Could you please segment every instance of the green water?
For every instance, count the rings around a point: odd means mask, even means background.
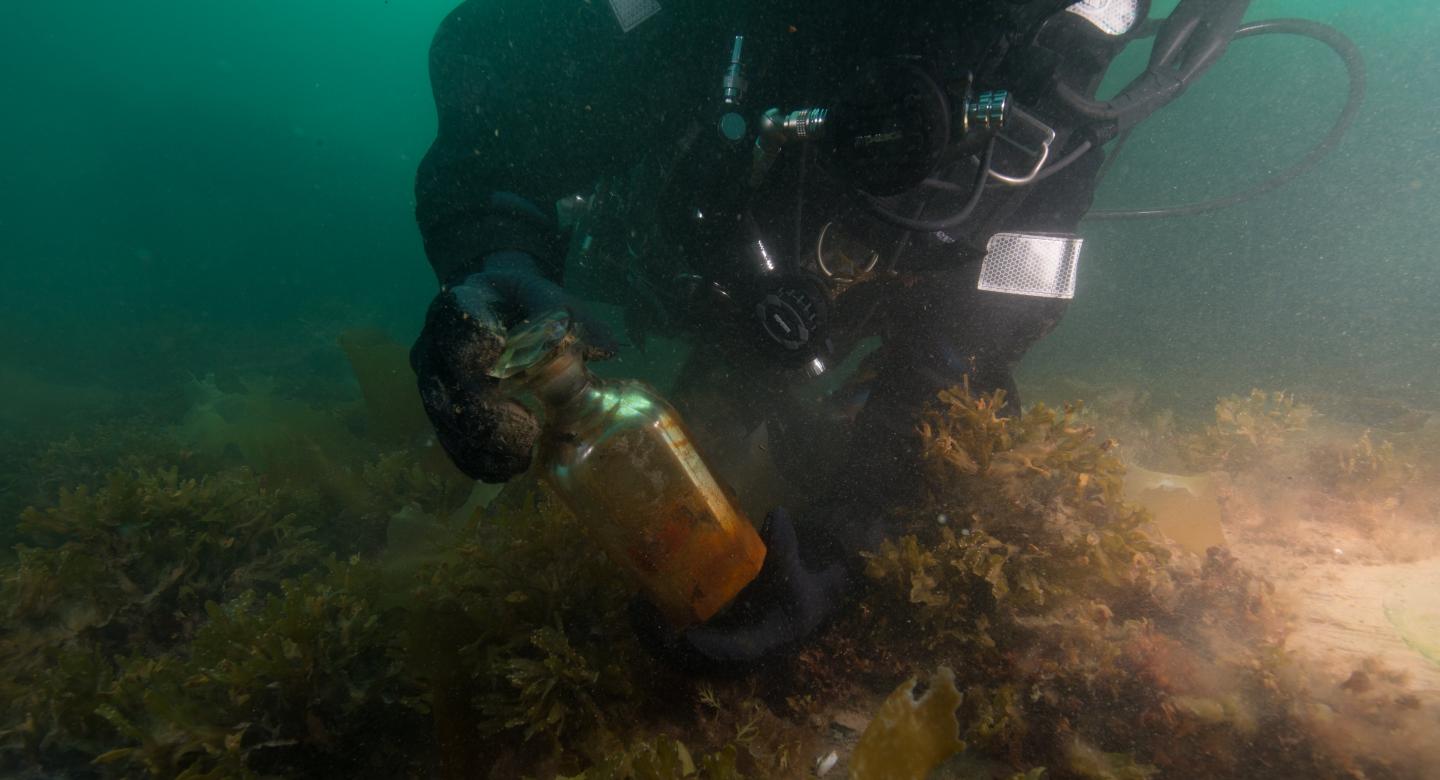
[[[1440,24],[1434,10],[1417,3],[1260,3],[1251,6],[1253,17],[1305,16],[1337,25],[1361,45],[1370,70],[1369,97],[1355,127],[1336,155],[1295,184],[1258,201],[1207,217],[1142,223],[1094,225],[1087,231],[1104,258],[1086,268],[1085,286],[1058,332],[1031,354],[1035,365],[1054,359],[1069,371],[1085,371],[1109,358],[1156,378],[1177,380],[1176,400],[1215,394],[1241,376],[1265,386],[1344,390],[1396,397],[1433,409],[1440,388],[1436,326],[1440,319],[1440,273],[1426,225],[1437,204],[1437,158],[1430,150],[1440,113],[1432,39]],[[1174,202],[1227,193],[1259,174],[1295,160],[1321,135],[1344,98],[1343,70],[1328,50],[1308,41],[1264,38],[1240,41],[1200,86],[1137,133],[1098,199],[1100,207]]]
[[[3,25],[0,142],[0,252],[7,283],[0,289],[5,363],[59,384],[124,388],[150,385],[170,370],[209,371],[232,342],[287,351],[337,310],[382,324],[404,339],[416,331],[431,283],[410,218],[412,172],[434,133],[424,51],[447,3],[262,3],[234,7],[159,2],[138,7],[13,3]],[[1340,152],[1303,180],[1253,204],[1209,217],[1141,224],[1093,225],[1081,293],[1060,330],[1033,353],[1028,367],[1104,372],[1140,367],[1153,382],[1178,374],[1215,380],[1185,383],[1176,400],[1193,405],[1237,384],[1374,386],[1422,405],[1436,392],[1437,268],[1425,228],[1435,205],[1436,72],[1429,46],[1440,20],[1417,4],[1260,2],[1252,17],[1300,14],[1339,25],[1363,47],[1372,73],[1368,104]],[[1242,42],[1190,95],[1139,132],[1099,197],[1100,205],[1147,204],[1222,193],[1297,155],[1323,128],[1343,96],[1341,71],[1328,52],[1309,42],[1267,38]],[[3,420],[37,422],[19,403],[9,402]]]
[[[436,289],[414,221],[414,173],[437,131],[427,69],[428,42],[454,0],[10,1],[0,3],[0,534],[7,614],[0,616],[0,659],[74,670],[84,655],[106,671],[0,681],[0,696],[38,695],[69,729],[39,750],[24,710],[0,706],[0,777],[138,776],[140,762],[98,768],[89,761],[112,747],[144,741],[108,716],[109,675],[132,653],[190,659],[187,642],[210,620],[204,603],[235,604],[247,588],[261,601],[282,592],[278,582],[354,554],[383,568],[373,605],[405,602],[398,578],[441,554],[409,536],[451,533],[463,511],[488,498],[436,465],[416,482],[400,471],[435,455],[433,442],[380,436],[391,419],[338,341],[363,329],[395,373]],[[1078,294],[1057,330],[1030,352],[1020,370],[1021,392],[1050,401],[1124,391],[1140,398],[1128,412],[1169,413],[1199,429],[1220,397],[1260,388],[1292,392],[1334,420],[1402,432],[1440,419],[1440,151],[1440,9],[1422,1],[1256,0],[1252,18],[1300,16],[1338,26],[1365,52],[1370,91],[1357,122],[1336,152],[1296,182],[1236,208],[1205,216],[1160,221],[1087,223]],[[1267,37],[1239,42],[1202,82],[1136,132],[1099,191],[1096,208],[1167,205],[1227,194],[1295,161],[1327,130],[1345,100],[1344,71],[1331,52],[1310,41]],[[184,480],[231,475],[241,487],[197,500],[193,525],[225,524],[260,495],[275,526],[250,542],[268,552],[297,516],[316,549],[252,566],[221,534],[171,561],[134,546],[143,526],[184,533],[117,499],[83,516],[90,526],[19,527],[24,508],[62,508],[61,491],[174,466],[178,477],[138,492],[147,508],[185,493]],[[335,763],[332,776],[433,776],[436,739],[427,729],[435,700],[408,709],[395,745],[364,730],[284,711],[300,727],[284,739],[339,745],[386,744],[369,765]],[[159,574],[150,582],[106,582],[105,598],[54,583],[89,582],[84,566],[28,586],[8,549],[18,542],[49,549],[81,539]],[[688,347],[663,339],[607,370],[667,384]],[[396,673],[394,690],[323,690],[337,700],[424,698]],[[233,583],[203,583],[214,556],[237,573]],[[370,625],[365,641],[378,660],[399,653]],[[1122,83],[1144,56],[1135,50],[1117,62],[1111,82]],[[174,597],[174,615],[121,620]],[[390,722],[356,705],[352,720],[384,730]],[[544,545],[567,537],[542,525]],[[175,766],[149,766],[153,776],[174,776]],[[130,605],[106,614],[107,597]]]

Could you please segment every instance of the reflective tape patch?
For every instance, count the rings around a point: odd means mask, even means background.
[[[1083,243],[1080,237],[1013,233],[998,233],[990,239],[982,265],[978,289],[987,291],[1035,297],[1074,299],[1076,286],[1076,273]]]
[[[657,0],[609,0],[610,6],[623,32],[628,33],[653,16],[661,10],[661,6]]]
[[[1069,7],[1068,11],[1085,19],[1107,34],[1117,36],[1128,32],[1136,25],[1139,15],[1139,0],[1083,0]]]

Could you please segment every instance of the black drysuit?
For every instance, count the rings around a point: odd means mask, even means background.
[[[530,275],[562,283],[568,238],[555,220],[555,203],[610,177],[644,190],[659,212],[685,182],[665,178],[681,142],[713,129],[718,93],[734,34],[746,35],[749,112],[827,104],[866,62],[894,56],[913,56],[942,71],[972,70],[981,88],[1008,88],[1019,103],[1058,130],[1056,160],[1086,141],[1077,123],[1051,99],[1056,82],[1092,95],[1124,37],[1104,34],[1054,0],[907,0],[902,3],[778,0],[670,0],[659,14],[625,34],[604,0],[468,0],[447,17],[433,42],[431,71],[440,129],[417,177],[417,215],[428,256],[443,287],[412,357],[438,436],[463,470],[487,480],[504,479],[528,464],[528,432],[513,409],[476,416],[476,409],[500,410],[491,386],[465,372],[493,357],[494,341],[453,335],[471,305],[489,306],[498,328],[555,299],[557,287],[535,294]],[[838,469],[844,477],[823,482],[801,525],[801,557],[826,555],[851,561],[883,535],[885,507],[903,499],[916,470],[915,422],[937,391],[967,381],[974,392],[1013,387],[1012,370],[1029,347],[1053,328],[1064,308],[1063,301],[979,291],[975,286],[987,242],[995,232],[1073,233],[1089,205],[1102,154],[1097,145],[1058,174],[1025,188],[988,187],[972,218],[951,231],[906,233],[886,250],[904,251],[886,279],[845,295],[865,302],[851,318],[850,342],[878,333],[884,343],[870,360],[865,402],[835,458],[813,452],[817,470]],[[777,389],[789,374],[739,333],[680,310],[666,286],[691,262],[662,241],[631,266],[611,273],[622,295],[642,288],[660,291],[646,301],[622,300],[628,306],[662,309],[645,321],[692,332],[699,346],[681,384],[726,389],[725,425],[742,429],[766,421],[785,429],[787,409]],[[826,198],[785,195],[806,172],[804,163],[780,167],[767,211],[780,229],[777,244],[799,253],[813,242],[813,225],[825,220]],[[785,447],[804,461],[805,435],[791,433]],[[1006,166],[1015,173],[1033,159],[1011,153]],[[467,278],[482,291],[465,299]],[[847,303],[839,300],[835,319],[843,322]],[[794,634],[814,627],[808,615]],[[502,257],[499,273],[487,264]]]

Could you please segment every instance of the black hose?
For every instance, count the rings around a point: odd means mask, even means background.
[[[1037,173],[1032,182],[1033,183],[1045,180],[1067,168],[1093,149],[1094,143],[1087,139],[1080,144],[1063,158]]]
[[[1133,132],[1132,129],[1123,131],[1118,137],[1111,148],[1107,151],[1107,155],[1098,172],[1092,185],[1092,191],[1099,188],[1108,175],[1118,157],[1128,142]]]
[[[1236,39],[1273,34],[1294,35],[1312,39],[1328,46],[1341,58],[1349,75],[1349,91],[1346,103],[1329,133],[1296,164],[1239,193],[1194,203],[1160,208],[1091,211],[1086,218],[1092,220],[1128,220],[1200,215],[1227,208],[1263,195],[1292,181],[1310,170],[1335,149],[1353,124],[1365,97],[1366,87],[1366,70],[1363,57],[1353,41],[1333,27],[1314,21],[1299,19],[1278,19],[1257,22],[1241,26],[1234,35]]]
[[[884,221],[901,228],[912,231],[935,232],[953,228],[968,219],[978,205],[982,197],[991,167],[996,141],[992,137],[987,144],[981,157],[968,201],[957,211],[937,220],[924,220],[917,218],[910,218],[896,213],[887,207],[880,198],[862,191],[858,193],[870,212]],[[934,184],[928,184],[931,189],[950,189]]]

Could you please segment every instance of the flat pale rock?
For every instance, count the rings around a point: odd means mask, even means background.
[[[842,711],[832,716],[831,724],[856,734],[863,733],[870,722],[871,718],[867,715],[854,711]]]
[[[1413,690],[1440,693],[1440,558],[1413,563],[1377,565],[1316,564],[1306,571],[1292,584],[1301,620],[1287,643],[1291,649],[1317,658],[1356,662],[1373,656],[1390,668],[1408,674]]]

